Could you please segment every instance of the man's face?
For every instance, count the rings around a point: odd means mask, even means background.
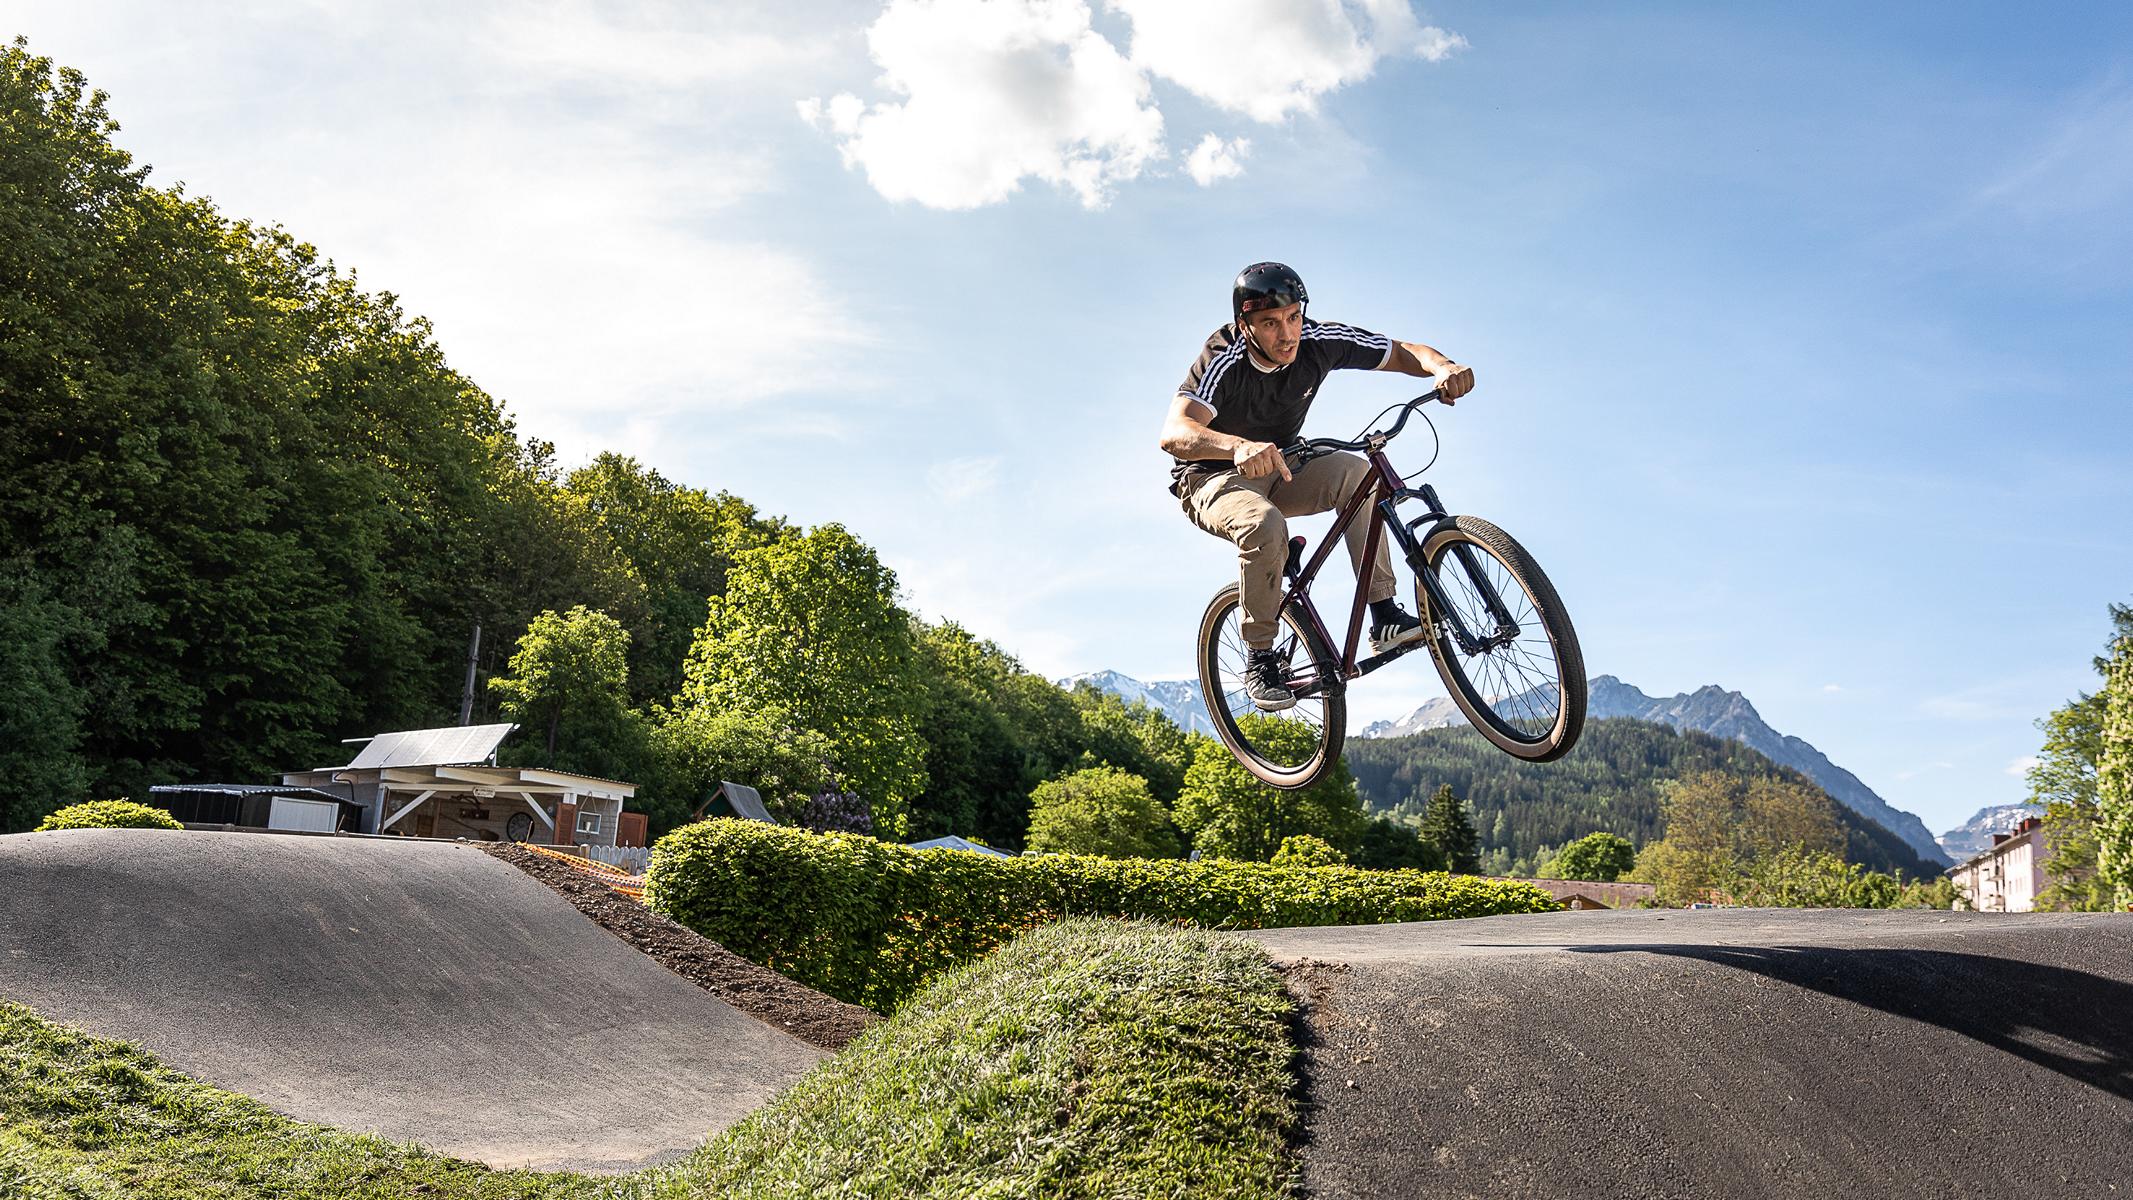
[[[1277,365],[1287,365],[1294,362],[1299,349],[1303,317],[1301,304],[1290,305],[1246,313],[1243,319],[1254,346],[1263,358]]]

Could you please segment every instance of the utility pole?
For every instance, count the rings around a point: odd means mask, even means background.
[[[478,619],[474,624],[466,665],[466,672],[459,721],[460,726],[471,725],[477,662],[481,635],[481,627]]]

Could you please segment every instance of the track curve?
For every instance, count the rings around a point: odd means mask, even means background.
[[[1984,1195],[2095,1196],[2133,1193],[2133,915],[1753,911],[1591,912],[1355,928],[1276,930],[1256,933],[1306,998],[1304,1187],[1311,1196],[1935,1197]]]
[[[680,1156],[802,1075],[826,1054],[729,1006],[610,935],[541,883],[468,845],[228,833],[83,829],[0,838],[0,996],[90,1033],[136,1042],[180,1070],[303,1119],[381,1135],[497,1165],[617,1171]]]

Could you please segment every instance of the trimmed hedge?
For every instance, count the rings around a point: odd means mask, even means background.
[[[1283,868],[1257,862],[1110,859],[1066,854],[1005,858],[951,850],[919,851],[851,834],[818,834],[732,818],[685,825],[657,842],[646,874],[646,901],[656,910],[720,942],[734,952],[838,998],[886,1011],[937,974],[983,955],[1024,931],[1069,916],[1133,917],[1227,929],[1384,923],[1556,910],[1549,894],[1529,884],[1409,870],[1373,871],[1342,867]]]
[[[122,800],[106,800],[82,803],[58,809],[45,818],[35,831],[96,828],[182,829],[182,825],[168,811],[135,802]]]

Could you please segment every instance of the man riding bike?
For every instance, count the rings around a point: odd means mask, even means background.
[[[1233,283],[1232,322],[1211,333],[1174,398],[1159,443],[1174,459],[1171,489],[1195,525],[1238,546],[1243,637],[1249,652],[1245,689],[1256,708],[1274,712],[1292,707],[1297,699],[1284,683],[1284,664],[1272,648],[1283,593],[1279,582],[1288,551],[1287,518],[1324,512],[1339,506],[1369,470],[1367,459],[1353,453],[1328,453],[1301,462],[1292,470],[1280,448],[1296,439],[1315,394],[1328,373],[1337,369],[1374,369],[1439,379],[1439,399],[1448,406],[1473,388],[1473,373],[1427,345],[1401,342],[1357,327],[1306,319],[1307,291],[1295,272],[1281,263],[1263,262],[1246,267]],[[1365,585],[1363,558],[1369,523],[1352,520],[1344,537],[1371,611],[1370,645],[1378,654],[1423,636],[1423,625],[1397,603],[1389,546],[1381,540]]]

